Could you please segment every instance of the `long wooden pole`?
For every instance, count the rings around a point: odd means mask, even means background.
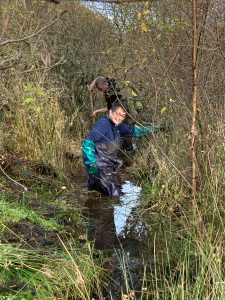
[[[94,110],[93,97],[92,92],[89,93],[89,98],[91,111],[93,114]],[[95,116],[92,116],[92,124],[96,123],[95,122]]]

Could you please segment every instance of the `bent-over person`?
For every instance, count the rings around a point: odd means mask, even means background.
[[[91,115],[92,116],[96,116],[97,113],[102,113],[107,112],[111,109],[112,105],[114,102],[122,99],[121,89],[118,85],[118,81],[116,79],[107,77],[98,76],[98,77],[93,80],[87,87],[88,90],[90,94],[91,93],[95,86],[100,92],[101,90],[104,94],[105,99],[106,103],[106,107],[94,110]]]

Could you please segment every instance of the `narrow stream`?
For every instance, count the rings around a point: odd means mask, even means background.
[[[84,205],[83,215],[86,221],[86,231],[88,240],[93,241],[96,249],[105,250],[109,250],[109,276],[105,299],[110,299],[117,300],[121,299],[121,288],[126,291],[130,291],[134,289],[137,291],[142,291],[142,277],[144,266],[143,258],[144,254],[144,243],[147,230],[142,219],[138,213],[141,202],[141,187],[137,186],[129,181],[125,181],[122,187],[122,195],[119,197],[107,197],[97,192],[90,192],[86,194],[86,201]]]
[[[86,187],[86,183],[80,181],[81,193],[79,196],[85,198],[83,214],[86,225],[86,231],[87,239],[94,242],[95,249],[110,251],[108,253],[109,263],[107,269],[109,268],[109,277],[107,281],[107,288],[105,291],[104,299],[117,300],[121,299],[121,288],[126,291],[131,290],[141,291],[142,287],[142,283],[143,265],[144,244],[146,229],[142,220],[138,214],[138,208],[141,204],[141,187],[137,186],[129,181],[124,181],[122,188],[122,195],[118,197],[108,197],[94,191],[87,192]]]
[[[95,247],[98,249],[110,249],[119,247],[130,244],[130,241],[138,241],[144,233],[144,225],[138,217],[136,213],[136,209],[140,203],[140,198],[141,188],[128,181],[123,184],[122,191],[122,195],[118,197],[108,197],[96,192],[90,192],[84,205],[84,209],[83,214],[86,220],[87,228],[87,236],[89,240],[95,241]]]

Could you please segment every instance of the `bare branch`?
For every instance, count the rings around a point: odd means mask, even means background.
[[[192,96],[192,115],[191,136],[191,143],[190,148],[191,152],[192,174],[192,195],[193,205],[195,205],[196,198],[197,176],[197,169],[196,148],[196,140],[197,132],[196,128],[197,112],[198,107],[197,104],[198,91],[197,84],[197,79],[198,69],[197,65],[198,51],[197,46],[199,46],[200,42],[200,34],[198,37],[197,30],[197,0],[192,0],[192,32],[193,30],[192,37],[192,75],[193,79]]]
[[[217,27],[216,25],[216,33],[217,45],[219,49],[219,51],[223,59],[225,60],[225,54],[224,54],[222,49],[221,48],[219,40],[218,25],[216,22]]]
[[[20,42],[25,41],[35,36],[44,31],[55,23],[61,18],[63,14],[67,12],[68,11],[63,11],[56,19],[52,21],[48,24],[42,28],[25,37],[19,38],[17,39],[7,40],[1,43],[0,42],[0,46],[3,46],[9,43],[16,43]]]
[[[179,48],[177,46],[177,48],[174,55],[169,64],[167,68],[162,75],[160,82],[159,82],[150,96],[151,99],[156,93],[165,79],[166,76],[173,64],[175,59],[176,59]]]
[[[21,54],[19,53],[17,53],[15,57],[8,60],[2,63],[2,67],[1,65],[0,70],[5,70],[9,68],[11,68],[17,64],[18,64],[21,57]],[[6,62],[10,62],[10,64],[3,66]]]
[[[114,3],[118,4],[127,3],[134,3],[143,2],[147,2],[147,0],[85,0],[85,2],[89,1],[90,2],[95,2],[110,3]]]
[[[9,21],[10,17],[9,19],[9,15],[8,13],[5,19],[2,27],[2,31],[0,37],[0,42],[3,38],[5,33],[8,26]]]
[[[52,65],[46,67],[42,67],[34,69],[31,68],[31,69],[26,70],[14,73],[4,75],[0,75],[0,78],[4,78],[11,77],[19,75],[31,73],[39,71],[47,70],[51,69],[55,67],[63,64],[67,62],[66,61],[64,57],[62,57],[59,61]]]

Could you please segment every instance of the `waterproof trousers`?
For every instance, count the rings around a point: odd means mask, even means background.
[[[95,175],[89,176],[88,185],[88,190],[96,190],[101,192],[109,196],[119,196],[121,193],[121,185],[119,182],[117,172],[114,171],[113,168],[109,167],[104,169],[99,170],[99,171],[98,175]]]

